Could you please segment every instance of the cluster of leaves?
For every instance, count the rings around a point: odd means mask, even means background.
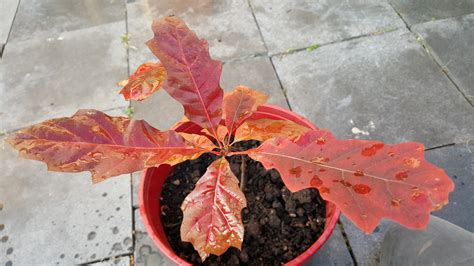
[[[97,110],[81,110],[71,117],[54,119],[26,128],[7,139],[25,158],[46,162],[49,170],[67,172],[91,171],[94,183],[110,177],[165,164],[174,165],[181,162],[194,159],[204,153],[213,153],[220,156],[211,165],[182,204],[184,218],[181,228],[181,237],[183,241],[191,242],[203,260],[210,254],[220,255],[231,246],[241,248],[244,230],[241,218],[241,211],[246,205],[245,197],[238,185],[239,181],[230,169],[226,156],[245,154],[262,163],[266,169],[277,169],[286,185],[293,192],[308,188],[317,188],[324,199],[337,205],[347,217],[365,232],[372,232],[382,218],[388,218],[410,228],[422,228],[427,225],[430,212],[439,209],[448,202],[448,195],[453,189],[453,183],[444,171],[425,161],[423,145],[412,142],[390,145],[375,141],[353,140],[338,140],[329,131],[322,129],[310,129],[286,120],[258,119],[252,118],[258,107],[266,102],[268,96],[241,85],[225,95],[219,84],[222,64],[210,58],[207,41],[199,39],[182,21],[174,17],[167,17],[153,23],[154,38],[146,43],[161,62],[145,63],[125,82],[121,92],[126,99],[143,100],[161,88],[183,105],[186,118],[178,123],[197,126],[201,129],[192,133],[170,131],[159,131],[143,121],[120,117],[111,117]],[[244,151],[237,151],[232,147],[235,142],[252,139],[263,142],[259,147]]]

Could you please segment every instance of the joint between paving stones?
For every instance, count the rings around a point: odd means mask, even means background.
[[[337,223],[341,232],[342,235],[344,239],[344,241],[348,250],[352,260],[355,266],[359,265],[358,264],[354,253],[352,248],[348,237],[344,229],[344,226],[342,222],[338,219]]]
[[[261,39],[264,45],[266,51],[267,56],[270,60],[273,70],[276,76],[284,97],[289,109],[292,110],[292,108],[286,92],[285,88],[284,88],[278,73],[276,70],[273,60],[269,55],[268,48],[268,47],[263,36],[260,26],[258,23],[254,10],[250,2],[250,0],[247,0],[248,5],[252,14],[252,16],[256,25]]]
[[[15,9],[15,13],[12,20],[9,31],[7,37],[5,41],[0,48],[0,59],[2,58],[4,50],[5,50],[6,45],[8,42],[10,35],[12,31],[13,25],[16,17],[18,13],[18,10],[21,0],[19,0]]]
[[[127,257],[130,261],[131,263],[131,258],[133,258],[133,252],[129,253],[125,253],[120,255],[104,258],[91,261],[84,263],[78,264],[76,265],[84,266],[96,263],[104,262],[108,262],[109,261],[113,262],[113,261],[118,259]]]
[[[411,32],[415,35],[417,40],[424,49],[428,55],[436,64],[441,70],[448,79],[467,102],[473,107],[474,107],[474,102],[471,102],[468,97],[461,89],[455,81],[453,77],[450,76],[449,70],[442,65],[441,60],[437,59],[437,56],[431,51],[429,46],[425,41],[421,35],[415,32],[411,31],[411,28],[410,31]]]
[[[387,1],[387,3],[391,6],[394,11],[403,22],[408,30],[411,31],[410,25],[407,23],[399,11],[395,8],[391,2],[392,1]]]
[[[470,100],[467,96],[461,89],[451,76],[448,69],[446,69],[436,57],[434,53],[429,49],[429,45],[425,42],[421,35],[417,33],[412,31],[412,28],[397,9],[393,6],[393,4],[389,1],[388,3],[403,22],[408,30],[415,36],[418,42],[426,52],[428,55],[436,64],[441,70],[448,79],[467,102],[473,107],[474,107],[474,100],[472,103]],[[454,19],[456,17],[461,17],[466,15],[462,15],[460,16],[454,16]],[[448,19],[453,18],[453,17],[448,17],[443,19]]]

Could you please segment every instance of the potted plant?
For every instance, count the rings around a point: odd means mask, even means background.
[[[44,161],[51,171],[73,172],[91,171],[93,183],[121,174],[144,170],[140,192],[140,210],[149,233],[159,248],[171,259],[180,264],[204,262],[208,263],[300,264],[315,252],[329,236],[341,211],[364,232],[371,233],[382,218],[388,218],[409,228],[423,229],[428,223],[430,213],[448,203],[448,195],[455,186],[443,170],[425,161],[423,144],[411,142],[391,145],[376,141],[336,139],[328,130],[317,128],[303,118],[291,112],[265,104],[268,96],[240,85],[225,95],[220,86],[221,63],[210,58],[207,42],[200,39],[177,17],[167,17],[153,23],[154,37],[146,43],[161,62],[143,64],[123,84],[122,93],[126,99],[142,100],[162,88],[184,106],[185,118],[168,131],[159,131],[144,121],[120,117],[111,117],[97,110],[81,110],[71,117],[52,119],[21,130],[6,139],[25,158]]]

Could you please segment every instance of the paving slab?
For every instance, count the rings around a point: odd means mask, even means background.
[[[7,44],[0,65],[0,125],[0,131],[11,131],[47,119],[60,116],[69,116],[75,113],[77,109],[88,108],[103,110],[129,105],[118,93],[119,88],[115,83],[127,77],[126,50],[120,41],[120,34],[125,31],[125,25],[121,22],[113,23],[65,33],[59,37],[52,40],[37,39],[28,41]]]
[[[135,210],[134,214],[135,216],[135,241],[134,262],[136,266],[156,266],[154,265],[170,266],[175,265],[159,251],[151,239],[148,235],[142,221],[139,210]]]
[[[474,264],[474,234],[467,231],[442,219],[435,217],[431,217],[430,222],[426,230],[419,231],[409,230],[403,227],[396,225],[392,227],[386,235],[383,242],[381,254],[381,265],[455,265],[470,266]]]
[[[221,85],[225,91],[231,91],[238,85],[243,85],[259,91],[263,92],[269,96],[268,103],[282,107],[288,108],[287,102],[271,62],[267,56],[257,56],[259,57],[248,58],[248,59],[225,63],[223,69],[221,81]]]
[[[0,184],[0,235],[1,239],[0,248],[0,265],[6,265],[10,262],[14,265],[46,265],[57,264],[68,265],[100,260],[132,252],[132,217],[130,183],[130,175],[124,175],[112,178],[96,185],[92,185],[90,173],[66,173],[48,172],[45,165],[40,162],[20,159],[17,152],[1,139],[0,156],[1,165]]]
[[[30,0],[28,1],[20,1],[17,14],[14,22],[9,40],[11,42],[23,41],[37,38],[44,39],[50,38],[55,39],[60,36],[65,32],[96,26],[113,22],[121,21],[125,24],[125,0],[110,0],[106,1],[98,0],[81,1],[71,0]]]
[[[474,13],[474,0],[417,0],[416,1],[410,0],[389,0],[393,6],[401,15],[406,22],[410,25],[416,24],[428,21],[464,15],[470,13]]]
[[[0,57],[2,53],[2,48],[3,46],[7,41],[15,16],[19,2],[19,0],[2,0],[1,5],[2,5],[0,9]]]
[[[439,211],[432,214],[457,225],[469,231],[474,233],[474,210],[473,206],[474,200],[474,143],[469,144],[463,143],[452,146],[431,150],[426,152],[426,156],[427,160],[444,169],[455,183],[455,190],[450,195],[449,200],[449,204]]]
[[[138,208],[139,206],[139,201],[138,196],[140,184],[141,171],[137,172],[132,173],[132,205],[134,208]]]
[[[469,101],[474,107],[474,54],[473,50],[474,40],[474,14],[464,16],[441,20],[415,25],[412,29],[416,32],[421,35],[425,43],[432,54],[440,64],[449,74]]]
[[[249,55],[265,53],[266,51],[264,44],[261,38],[250,8],[247,1],[235,0],[229,0],[215,1],[211,0],[197,1],[190,0],[178,1],[169,0],[159,1],[147,1],[143,0],[127,4],[129,32],[131,38],[130,44],[138,49],[130,51],[130,65],[133,70],[144,61],[157,60],[143,43],[153,37],[151,26],[152,20],[171,15],[177,16],[185,21],[191,29],[195,31],[200,38],[206,39],[209,43],[211,54],[213,57],[221,60],[244,57]],[[134,59],[135,56],[138,60]]]
[[[95,266],[130,266],[130,257],[126,256],[122,256],[124,257],[120,257],[107,260],[94,263],[90,264],[86,264],[88,265]]]
[[[284,95],[270,61],[265,55],[260,57],[250,58],[227,63],[224,64],[221,79],[221,84],[225,91],[231,91],[237,84],[245,85],[260,91],[264,92],[269,95],[269,103],[278,105],[283,107],[287,107],[286,101]],[[181,119],[184,114],[182,106],[178,102],[172,98],[164,91],[159,91],[142,102],[131,101],[134,109],[134,118],[139,119],[144,119],[154,126],[161,130],[169,129],[173,124]]]
[[[311,52],[303,51],[287,55],[278,56],[273,58],[278,75],[287,94],[289,101],[295,112],[305,116],[321,128],[328,128],[339,138],[346,139],[350,138],[375,139],[391,143],[397,143],[407,141],[416,141],[424,143],[427,148],[472,139],[474,135],[474,110],[416,40],[413,34],[405,30],[399,30],[394,32],[323,46]]]
[[[266,44],[271,54],[283,52],[289,49],[297,49],[307,47],[313,44],[323,44],[381,31],[389,31],[406,26],[386,1],[349,1],[345,0],[325,1],[298,0],[292,1],[250,0],[252,6]]]
[[[351,257],[340,229],[337,224],[331,236],[324,245],[310,260],[306,265],[332,265],[336,266],[349,265],[355,265]]]
[[[471,238],[470,245],[474,247],[474,234],[464,230],[450,223],[435,216],[431,216],[430,223],[426,229],[422,230],[411,230],[387,220],[383,220],[372,234],[367,235],[354,226],[347,218],[342,217],[343,224],[358,265],[376,266],[379,265],[433,265],[433,260],[436,265],[447,265],[445,259],[451,262],[456,259],[458,263],[462,262],[466,255],[473,253],[467,250],[472,249],[466,245],[466,236]],[[430,251],[429,257],[424,252],[430,248],[440,248],[444,250],[440,253]],[[472,260],[469,264],[448,264],[451,265],[472,265]]]

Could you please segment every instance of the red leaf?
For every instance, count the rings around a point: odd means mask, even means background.
[[[208,49],[208,45],[205,40],[201,40],[186,26],[184,22],[174,17],[168,17],[153,22],[152,28],[154,32],[154,38],[148,41],[147,44],[151,50],[160,60],[163,64],[167,72],[168,78],[163,86],[169,94],[183,105],[185,111],[185,115],[192,121],[211,131],[214,136],[217,136],[216,128],[221,119],[221,111],[223,96],[223,91],[219,86],[222,64],[210,58]]]
[[[263,104],[268,100],[268,96],[262,93],[252,90],[247,87],[243,86],[237,86],[232,92],[228,93],[224,96],[223,103],[223,111],[224,109],[223,117],[228,130],[232,135],[237,128],[248,118],[257,110],[257,107]]]
[[[46,121],[21,130],[7,140],[14,148],[19,150],[22,157],[45,162],[51,171],[70,172],[91,171],[94,184],[109,177],[132,172],[164,164],[173,165],[183,161],[197,158],[204,152],[212,150],[215,146],[204,136],[186,136],[187,141],[173,131],[161,132],[142,120],[132,120],[121,117],[111,117],[101,112],[93,110],[81,110],[69,118],[59,118]]]
[[[256,140],[263,141],[280,136],[293,138],[298,136],[306,132],[310,129],[287,120],[257,119],[259,120],[248,120],[244,121],[242,125],[238,127],[235,133],[235,138],[234,142],[246,140]]]
[[[348,218],[364,231],[368,233],[372,232],[382,218],[387,218],[395,221],[407,227],[419,229],[424,228],[428,223],[430,211],[441,209],[448,201],[448,195],[454,188],[454,184],[442,169],[438,168],[424,160],[424,149],[422,144],[410,142],[394,145],[389,145],[374,141],[352,140],[337,140],[327,130],[314,130],[308,132],[300,137],[292,140],[281,138],[267,141],[256,149],[249,151],[249,155],[254,159],[259,161],[268,169],[275,168],[279,171],[286,186],[292,191],[296,191],[310,187],[318,188],[323,198],[336,204]]]
[[[244,229],[241,217],[241,211],[246,205],[245,197],[239,188],[237,179],[231,170],[229,164],[225,158],[220,158],[212,163],[208,168],[206,173],[199,179],[194,190],[185,199],[181,207],[184,216],[181,228],[181,237],[182,241],[191,242],[200,255],[203,262],[210,254],[221,255],[232,245],[240,250],[243,239]]]
[[[166,78],[166,73],[165,69],[161,63],[155,63],[149,62],[143,64],[138,67],[134,74],[131,75],[128,80],[123,81],[119,83],[120,86],[124,86],[120,92],[124,96],[125,100],[134,100],[141,101],[148,97],[158,90]]]

